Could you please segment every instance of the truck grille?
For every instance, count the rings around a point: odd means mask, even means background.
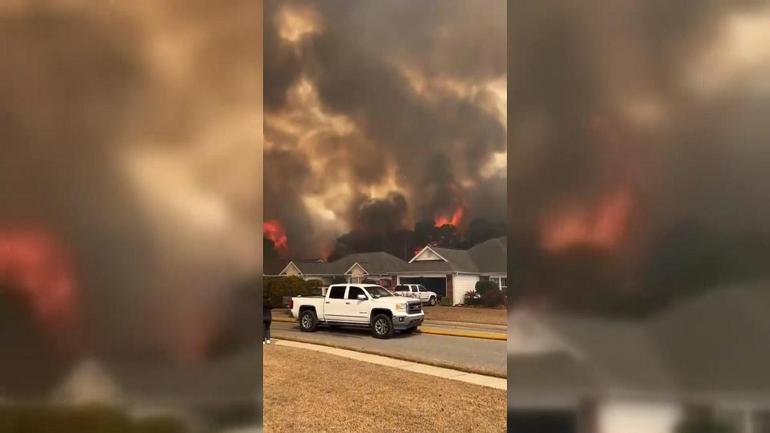
[[[409,302],[407,306],[407,313],[409,314],[413,314],[420,313],[421,311],[421,303],[413,303]]]

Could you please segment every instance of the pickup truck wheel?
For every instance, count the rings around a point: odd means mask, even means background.
[[[300,327],[301,331],[306,332],[312,332],[316,330],[318,323],[317,316],[313,310],[304,310],[300,315]]]
[[[436,305],[437,301],[437,300],[435,296],[431,296],[429,300],[429,305],[434,306]]]
[[[378,314],[373,318],[372,325],[372,331],[374,338],[387,339],[393,336],[394,331],[392,322],[391,318],[387,315],[383,314]]]

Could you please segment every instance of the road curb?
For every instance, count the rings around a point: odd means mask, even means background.
[[[320,344],[310,343],[283,338],[275,340],[278,345],[316,351],[359,361],[366,362],[426,375],[502,390],[507,390],[507,379],[495,376],[469,372],[449,367],[436,366],[424,363],[364,352]]]
[[[426,326],[424,325],[419,328],[419,332],[425,334],[460,337],[492,340],[503,341],[507,341],[507,335],[504,333],[490,332],[463,330],[451,330]],[[271,320],[286,323],[292,323],[297,322],[293,319],[282,317],[276,317]]]

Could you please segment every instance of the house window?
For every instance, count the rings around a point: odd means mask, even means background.
[[[490,276],[490,280],[497,284],[498,287],[504,292],[507,288],[507,277],[494,276]]]

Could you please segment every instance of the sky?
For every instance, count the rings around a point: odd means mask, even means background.
[[[770,93],[770,8],[765,1],[674,1],[516,2],[509,16],[509,102],[508,229],[512,236],[509,252],[512,298],[573,309],[620,311],[627,307],[643,310],[678,296],[767,276],[765,261],[770,255],[769,201],[767,182]]]
[[[404,228],[412,229],[418,220],[453,221],[460,227],[477,217],[500,221],[505,219],[506,139],[506,3],[502,1],[363,1],[351,2],[265,1],[265,90],[264,213],[267,235],[277,241],[284,255],[304,258],[328,256],[340,234],[351,232],[381,234]]]
[[[77,306],[84,349],[101,355],[199,357],[229,317],[225,312],[238,284],[259,274],[261,232],[261,81],[259,10],[252,1],[233,1],[226,9],[205,1],[116,1],[104,2],[39,0],[35,1],[4,1],[0,7],[0,31],[3,47],[0,71],[0,133],[3,157],[0,161],[0,282],[4,282],[4,267],[23,257],[40,257],[23,269],[60,275],[47,281],[17,284],[35,277],[25,273],[9,277],[12,284],[32,299],[45,298],[57,287],[70,294],[36,320],[50,324],[49,317],[68,316],[60,311]]]

